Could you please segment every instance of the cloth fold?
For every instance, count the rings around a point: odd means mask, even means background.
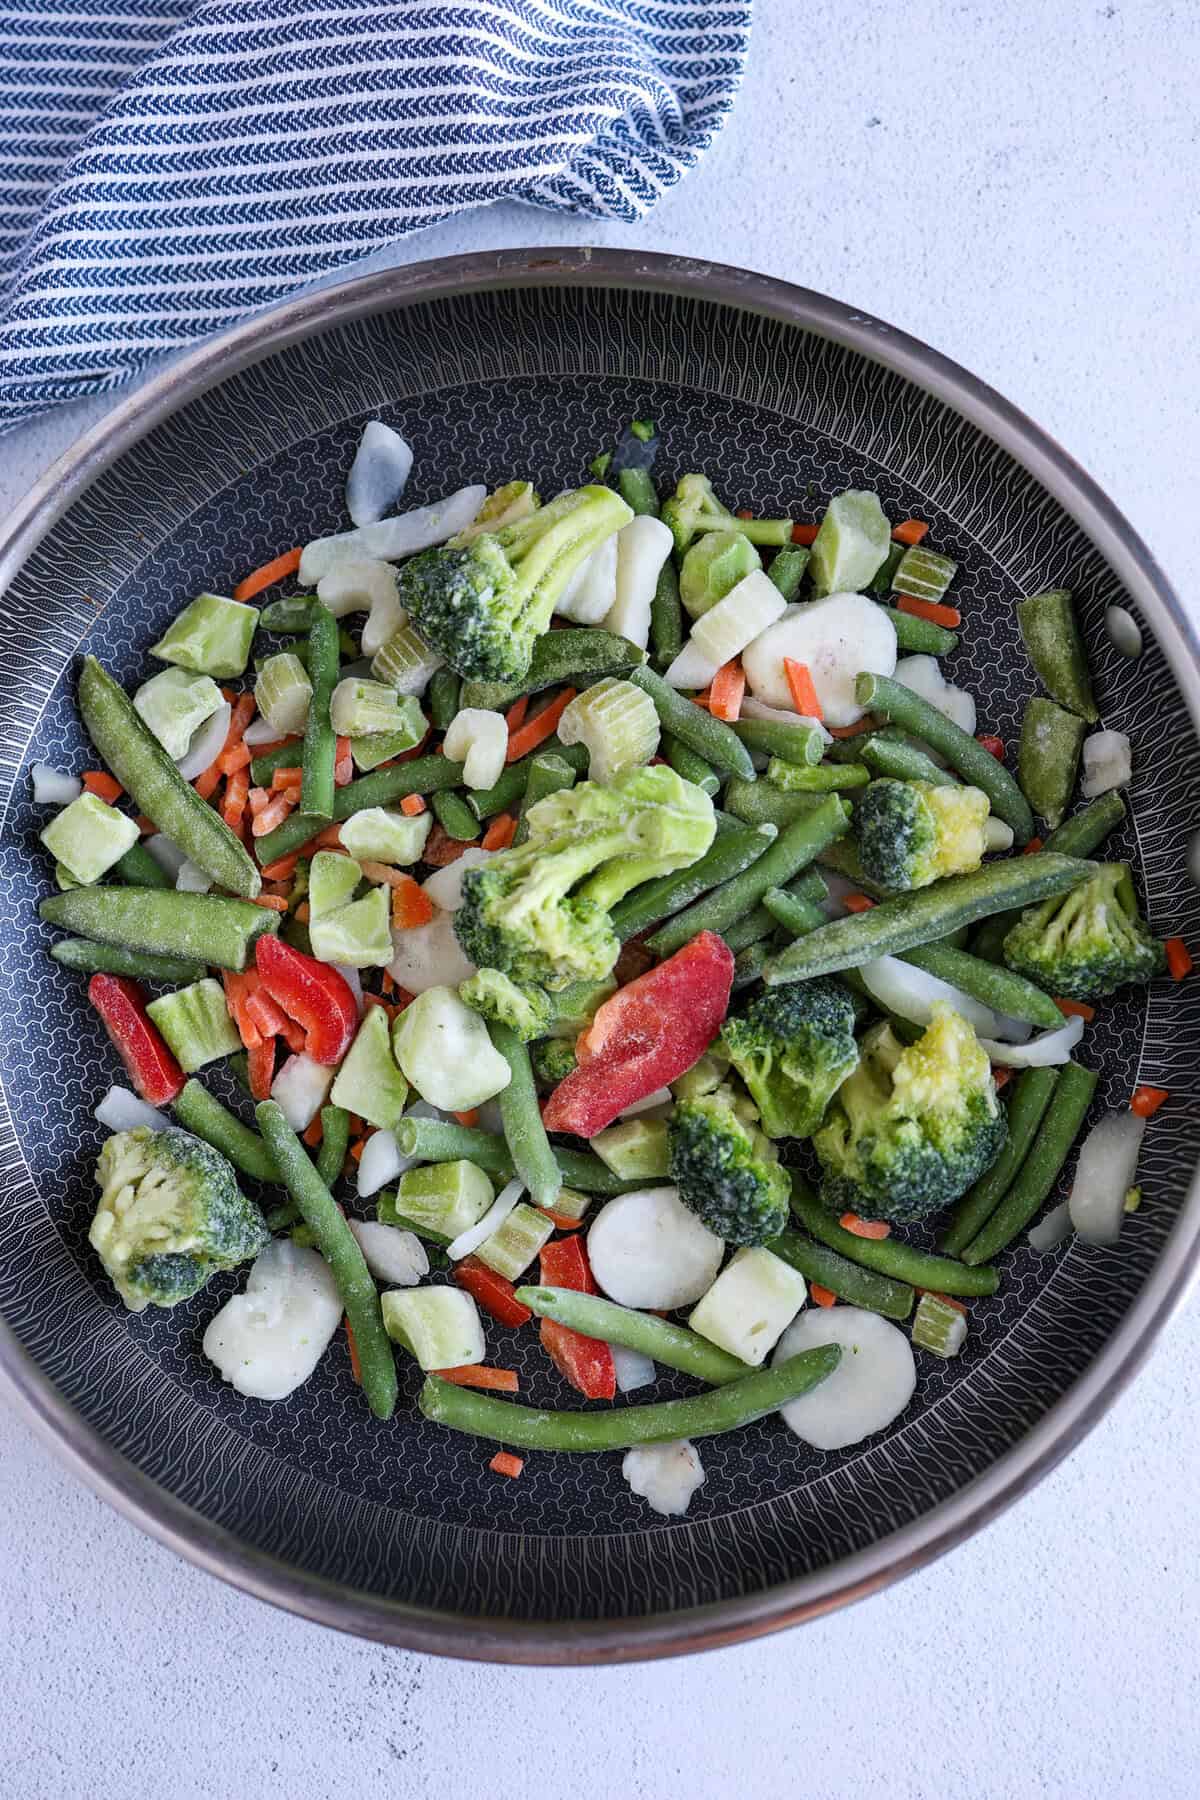
[[[751,0],[404,0],[390,6],[355,0],[19,0],[4,9],[5,55],[0,58],[0,430],[57,404],[114,387],[156,354],[192,343],[401,238],[465,209],[509,198],[601,219],[638,220],[697,161],[727,116],[746,62]]]

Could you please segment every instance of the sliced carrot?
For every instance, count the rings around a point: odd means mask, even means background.
[[[353,778],[353,761],[351,747],[351,741],[348,737],[339,735],[336,739],[334,774],[335,786],[339,787],[346,786]]]
[[[296,1055],[304,1052],[306,1045],[306,1033],[304,1027],[285,1015],[284,1023],[279,1033],[289,1049]]]
[[[566,1232],[579,1231],[587,1221],[582,1218],[573,1218],[544,1207],[538,1208],[552,1221],[559,1230]]]
[[[271,779],[271,787],[277,790],[291,787],[302,781],[302,770],[298,765],[275,769]]]
[[[506,849],[511,846],[517,829],[517,820],[511,813],[501,813],[490,822],[481,840],[481,847],[486,850],[495,851]]]
[[[220,772],[216,760],[196,778],[192,785],[200,798],[207,801],[211,798],[221,778]]]
[[[734,722],[739,718],[745,691],[746,682],[740,658],[734,658],[719,669],[713,679],[710,690],[709,710],[713,717],[728,722]]]
[[[691,696],[692,703],[702,710],[709,710],[711,705],[711,685]]]
[[[249,994],[257,984],[256,971],[237,972],[225,970],[221,976],[225,995],[226,1009],[238,1032],[244,1047],[248,1050],[256,1048],[262,1041],[262,1032],[248,1013],[246,1003]]]
[[[222,816],[225,822],[232,830],[240,832],[249,794],[249,779],[247,771],[245,767],[239,769],[228,779],[222,808]]]
[[[896,595],[896,609],[909,615],[949,629],[957,628],[961,623],[961,614],[958,609],[904,594]]]
[[[281,858],[270,864],[263,867],[261,873],[264,880],[288,880],[293,876],[301,854],[297,851]]]
[[[285,899],[260,892],[254,899],[253,903],[262,907],[274,910],[282,914],[287,913],[287,903]]]
[[[818,534],[819,526],[810,524],[793,523],[791,537],[792,543],[796,545],[809,546],[814,542]]]
[[[883,1221],[865,1220],[850,1211],[841,1216],[840,1223],[843,1229],[860,1238],[872,1240],[882,1240],[890,1236],[891,1228],[889,1224]]]
[[[1194,965],[1192,956],[1182,938],[1173,937],[1166,940],[1164,945],[1168,970],[1174,980],[1181,980],[1191,973]]]
[[[535,749],[554,733],[564,710],[578,692],[573,686],[564,689],[535,716],[510,735],[506,757],[506,762],[513,762],[520,759]]]
[[[265,836],[283,822],[295,808],[295,802],[289,793],[279,793],[253,818],[251,830],[254,837]]]
[[[786,656],[783,660],[784,670],[792,700],[797,712],[804,716],[819,720],[823,718],[823,711],[812,680],[811,673],[807,665]]]
[[[1044,841],[1041,837],[1035,836],[1024,846],[1022,853],[1026,855],[1035,853],[1043,849]]]
[[[114,804],[122,797],[124,790],[111,774],[103,770],[89,770],[83,772],[81,779],[84,790],[108,804]]]
[[[256,704],[253,692],[247,692],[238,696],[232,703],[231,718],[223,750],[227,751],[242,741],[245,730],[253,717],[256,709]]]
[[[319,1111],[302,1134],[302,1140],[309,1148],[316,1147],[322,1141],[323,1127]]]
[[[294,915],[298,923],[307,924],[310,919],[310,906],[308,901],[303,901],[296,907]]]
[[[413,877],[404,874],[402,880],[392,886],[391,921],[393,929],[402,930],[415,928],[428,924],[433,919],[435,910],[433,902],[430,897]]]
[[[325,826],[310,842],[311,848],[341,849],[341,823]]]
[[[217,766],[220,773],[227,776],[248,765],[252,759],[250,750],[243,742],[239,742],[221,752],[217,760]]]
[[[993,1064],[992,1069],[993,1085],[997,1091],[1001,1091],[1011,1079],[1012,1071],[1008,1066]]]
[[[1130,1110],[1137,1116],[1148,1119],[1154,1115],[1169,1097],[1169,1090],[1147,1085],[1139,1085],[1133,1093],[1130,1104]]]
[[[250,788],[248,795],[248,804],[252,817],[256,817],[274,802],[271,790],[256,786]]]
[[[140,834],[144,836],[156,834],[157,830],[156,824],[144,814],[138,814],[136,821]]]
[[[893,528],[892,535],[893,540],[906,546],[912,546],[920,543],[929,531],[928,523],[915,519],[909,519],[900,523]]]
[[[872,908],[875,904],[874,900],[865,894],[857,893],[850,893],[842,896],[842,902],[848,911],[854,913],[862,913]]]
[[[283,1034],[288,1024],[288,1017],[262,986],[260,981],[256,981],[247,989],[243,1003],[246,1015],[265,1038]]]
[[[410,817],[418,816],[426,811],[426,803],[423,797],[418,794],[406,796],[400,801],[400,809],[403,814]]]
[[[234,588],[232,597],[235,601],[245,602],[298,570],[303,548],[298,546],[293,549],[276,557],[260,567],[245,578]]]
[[[520,1477],[524,1467],[524,1460],[511,1453],[502,1451],[496,1453],[489,1463],[489,1467],[492,1471],[510,1478]]]
[[[349,1156],[356,1164],[360,1161],[365,1149],[365,1139],[360,1139],[351,1144],[349,1148]]]
[[[516,1371],[482,1365],[463,1365],[458,1367],[436,1370],[438,1377],[457,1385],[512,1393],[518,1391],[519,1381]]]
[[[520,696],[507,710],[505,716],[506,724],[510,734],[521,728],[527,717],[529,702],[529,696]]]
[[[825,1286],[811,1281],[808,1289],[809,1297],[816,1305],[826,1308],[834,1307],[837,1302],[837,1296]]]
[[[247,1050],[248,1076],[252,1097],[257,1101],[268,1100],[273,1079],[275,1059],[275,1041],[273,1037],[263,1037],[260,1042]]]
[[[752,520],[754,516],[753,512],[749,509],[738,509],[735,516],[741,519],[748,520]]]
[[[1066,1017],[1077,1016],[1088,1022],[1092,1021],[1095,1016],[1095,1008],[1086,1003],[1059,997],[1054,997],[1054,1004]]]
[[[460,1126],[471,1128],[477,1126],[479,1118],[478,1108],[471,1108],[461,1112],[454,1112],[453,1116]]]
[[[347,1345],[352,1375],[355,1382],[361,1385],[361,1366],[356,1342],[349,1318],[345,1317],[343,1321],[346,1333]]]

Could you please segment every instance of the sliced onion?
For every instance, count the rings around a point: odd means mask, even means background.
[[[500,1227],[505,1219],[518,1203],[525,1190],[524,1185],[515,1178],[503,1188],[489,1209],[477,1223],[462,1233],[447,1246],[446,1254],[453,1261],[459,1260],[471,1253]]]
[[[1081,1147],[1068,1204],[1071,1222],[1079,1236],[1093,1245],[1105,1247],[1117,1244],[1124,1218],[1124,1204],[1127,1191],[1133,1185],[1146,1119],[1125,1108],[1110,1112],[1094,1126]]]
[[[292,1129],[298,1133],[305,1130],[325,1102],[333,1077],[334,1070],[317,1062],[305,1052],[291,1055],[275,1076],[271,1088],[271,1097],[279,1105]]]
[[[224,702],[193,734],[187,752],[175,765],[183,780],[192,781],[204,772],[221,753],[228,733],[232,709],[229,702]]]
[[[613,1344],[610,1348],[613,1359],[618,1392],[626,1393],[654,1383],[658,1377],[655,1363],[642,1353],[624,1346]]]
[[[390,562],[442,542],[468,526],[474,519],[488,492],[483,484],[466,487],[440,501],[354,530],[314,540],[303,551],[299,573],[302,584],[318,583],[342,557],[374,557]]]
[[[895,957],[884,956],[862,965],[857,972],[871,996],[886,1010],[919,1025],[927,1025],[932,1021],[934,1002],[944,1002],[970,1023],[977,1033],[996,1034],[999,1024],[998,1017],[991,1009],[942,980]]]
[[[177,871],[175,878],[176,891],[199,893],[208,893],[214,884],[211,877],[202,869],[189,859],[185,859]]]
[[[356,968],[350,965],[338,963],[334,963],[329,966],[334,967],[347,983],[355,997],[358,1012],[360,1019],[364,1011],[364,1001],[362,985],[359,972]]]
[[[1049,1253],[1072,1234],[1069,1203],[1064,1201],[1055,1207],[1034,1227],[1027,1233],[1027,1241],[1030,1247],[1040,1254]]]
[[[250,749],[262,744],[277,742],[281,737],[289,734],[280,733],[265,716],[258,716],[252,720],[243,733],[243,741]]]
[[[156,833],[144,839],[144,847],[174,884],[187,859],[185,853],[163,833]]]
[[[669,1088],[662,1087],[631,1103],[617,1115],[620,1120],[632,1118],[661,1106],[672,1106],[673,1096]]]
[[[401,1287],[415,1286],[429,1270],[428,1256],[420,1240],[413,1232],[375,1222],[349,1220],[350,1230],[359,1243],[369,1270],[377,1279]]]
[[[346,507],[355,526],[360,527],[379,521],[393,508],[404,492],[413,465],[413,451],[405,439],[392,428],[377,419],[368,422],[364,429],[346,483]]]
[[[1076,1014],[1065,1021],[1061,1028],[1038,1034],[1027,1043],[1019,1045],[995,1041],[979,1036],[979,1043],[992,1062],[1010,1068],[1048,1066],[1065,1063],[1083,1035],[1084,1020]]]
[[[366,1139],[357,1174],[357,1193],[360,1198],[369,1198],[414,1164],[417,1159],[403,1157],[399,1151],[394,1134],[391,1130],[377,1130]]]
[[[37,805],[67,806],[82,794],[82,781],[77,777],[64,773],[43,762],[35,762],[30,769],[33,802]]]
[[[1128,610],[1112,603],[1106,608],[1105,623],[1106,631],[1110,641],[1120,654],[1129,659],[1136,660],[1142,654],[1142,636],[1140,628]]]
[[[156,1131],[165,1129],[172,1123],[166,1115],[123,1086],[112,1085],[94,1110],[96,1120],[113,1132],[122,1132],[144,1125]]]

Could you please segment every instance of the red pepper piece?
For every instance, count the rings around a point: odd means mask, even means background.
[[[453,1272],[455,1280],[488,1312],[501,1324],[515,1327],[525,1324],[532,1316],[531,1310],[515,1299],[515,1289],[510,1281],[490,1269],[479,1259],[468,1255],[455,1264]]]
[[[1002,739],[992,734],[977,734],[976,741],[998,761],[1003,762],[1005,757],[1005,747]]]
[[[88,996],[121,1058],[136,1092],[150,1105],[161,1106],[173,1100],[183,1087],[185,1079],[182,1069],[147,1013],[145,999],[137,983],[126,977],[97,973],[89,981]]]
[[[592,1138],[627,1107],[679,1077],[699,1059],[720,1030],[728,1005],[734,970],[734,957],[723,940],[712,931],[704,931],[663,963],[628,984],[601,1005],[576,1047],[579,1065],[550,1095],[543,1113],[546,1128]]]
[[[588,1337],[549,1319],[541,1319],[540,1334],[542,1345],[564,1378],[588,1399],[613,1399],[616,1389],[615,1365],[610,1346],[605,1342]],[[545,1244],[540,1254],[541,1285],[563,1287],[587,1293],[598,1292],[582,1239],[578,1235]]]
[[[591,1271],[584,1244],[578,1235],[548,1242],[540,1251],[540,1279],[542,1285],[560,1287],[595,1295],[599,1291]]]
[[[305,1052],[317,1062],[328,1067],[337,1064],[348,1049],[358,1025],[357,1000],[345,979],[336,969],[300,951],[280,939],[262,937],[256,944],[256,968],[269,997],[305,1030]]]

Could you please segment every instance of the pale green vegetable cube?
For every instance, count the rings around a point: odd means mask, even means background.
[[[211,977],[150,1001],[147,1012],[185,1073],[190,1074],[210,1063],[236,1053],[242,1048],[240,1036],[229,1015],[222,984]]]
[[[483,1018],[461,1000],[455,988],[445,984],[428,988],[407,1006],[393,1024],[393,1046],[399,1066],[419,1096],[442,1111],[465,1112],[493,1097],[508,1085],[512,1075],[507,1061],[494,1046]]]
[[[406,866],[419,862],[432,825],[434,815],[429,810],[414,817],[390,809],[378,808],[363,809],[345,821],[341,829],[341,843],[351,856],[360,860],[371,860],[390,865]]]
[[[178,761],[186,755],[194,731],[225,704],[221,690],[210,676],[193,673],[187,669],[171,667],[160,672],[141,685],[132,697],[135,709],[171,759]]]
[[[415,747],[423,738],[427,729],[427,721],[419,709],[419,704],[414,698],[411,703],[418,708],[414,723],[397,730],[370,734],[351,739],[351,752],[356,766],[360,771],[367,772]]]
[[[669,1172],[668,1137],[666,1121],[635,1117],[610,1126],[589,1141],[591,1148],[620,1179],[645,1178],[649,1179],[666,1178]]]
[[[86,792],[56,815],[39,834],[42,843],[78,884],[89,885],[95,882],[137,842],[139,834],[137,823],[93,794]]]
[[[396,688],[382,681],[347,676],[336,685],[331,699],[330,710],[331,722],[336,733],[353,738],[377,734],[397,734],[408,737],[402,748],[410,748],[420,740],[425,728],[424,716],[415,697],[398,692]]]
[[[554,1232],[555,1225],[541,1210],[521,1201],[509,1213],[498,1229],[477,1248],[474,1254],[489,1267],[509,1281],[516,1281],[530,1265]]]
[[[398,1184],[397,1212],[417,1225],[452,1240],[479,1222],[492,1204],[495,1197],[493,1185],[485,1172],[467,1160],[458,1160],[410,1169],[403,1173]]]
[[[214,594],[204,593],[195,598],[173,622],[160,640],[151,647],[150,653],[163,661],[220,679],[240,676],[246,668],[259,615],[257,609]]]
[[[383,1320],[389,1336],[414,1356],[423,1372],[481,1363],[486,1353],[484,1334],[474,1299],[462,1289],[449,1287],[419,1287],[386,1291],[381,1297]]]
[[[61,862],[56,862],[54,869],[54,877],[57,888],[64,892],[87,885],[76,880]]]
[[[374,656],[371,667],[373,676],[405,695],[419,695],[423,693],[433,673],[442,666],[444,660],[423,641],[412,627],[406,624],[395,632]]]
[[[302,731],[305,727],[312,695],[312,684],[305,666],[294,652],[286,651],[269,656],[256,678],[254,693],[258,710],[274,729],[286,734]]]
[[[362,898],[319,918],[310,917],[310,939],[313,955],[322,961],[344,964],[357,968],[385,966],[391,962],[395,954],[391,938],[389,890],[381,886],[371,888]]]
[[[804,1277],[765,1248],[744,1248],[737,1251],[689,1316],[688,1324],[694,1331],[748,1364],[758,1367],[769,1353],[805,1302],[807,1291]]]
[[[337,911],[349,903],[362,876],[361,868],[353,858],[329,851],[318,851],[311,860],[309,872],[308,898],[311,918],[314,920]]]
[[[660,735],[658,713],[649,695],[636,685],[619,678],[607,676],[577,695],[566,707],[559,721],[558,734],[564,745],[583,744],[589,751],[589,779],[606,784],[626,770],[646,765],[657,751]]]
[[[701,1056],[697,1062],[671,1085],[672,1094],[677,1101],[688,1101],[713,1093],[724,1081],[730,1066],[729,1059],[717,1051],[711,1050]]]
[[[383,1129],[391,1129],[401,1117],[408,1094],[408,1086],[393,1057],[391,1046],[390,1021],[382,1006],[370,1006],[352,1044],[336,1075],[330,1094],[332,1103],[359,1114],[370,1123]]]
[[[811,549],[810,569],[816,595],[820,597],[833,593],[862,592],[869,584],[889,553],[891,541],[890,529],[877,495],[870,491],[850,489],[836,495],[830,502]]]

